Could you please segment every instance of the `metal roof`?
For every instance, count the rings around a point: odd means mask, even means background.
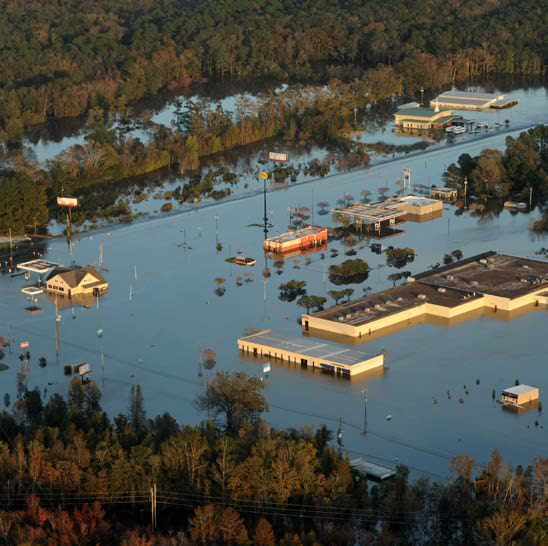
[[[439,95],[439,98],[449,98],[476,99],[482,99],[483,101],[496,99],[504,95],[499,94],[495,94],[480,92],[449,90]]]
[[[524,394],[533,390],[537,390],[537,388],[522,384],[504,390],[502,394],[512,394],[517,395]]]
[[[34,260],[18,264],[16,268],[23,270],[37,273],[42,274],[57,266],[59,264],[40,259],[36,259]]]
[[[259,333],[244,337],[239,340],[245,340],[260,345],[266,346],[271,348],[299,354],[307,357],[330,361],[347,366],[352,366],[363,362],[375,356],[358,351],[340,347],[332,343],[328,343],[304,337],[298,338],[284,335],[267,330]]]
[[[274,242],[279,242],[281,243],[299,239],[299,238],[311,235],[316,235],[327,229],[325,227],[313,226],[309,226],[294,231],[290,231],[267,239],[267,241]]]
[[[378,479],[383,480],[392,476],[396,474],[396,471],[393,469],[368,460],[363,458],[357,458],[350,461],[350,466],[356,470],[360,472],[364,473]]]
[[[420,103],[414,102],[410,102],[401,105],[397,107],[398,110],[410,108],[413,108],[420,107]]]
[[[395,114],[398,116],[413,116],[432,117],[440,113],[436,112],[434,108],[418,107],[414,107],[412,108],[405,108],[400,110]]]
[[[398,206],[393,200],[387,199],[389,200],[383,202],[370,204],[356,203],[342,209],[333,209],[332,212],[360,219],[369,223],[379,222],[407,215],[406,211],[401,209],[401,202]]]

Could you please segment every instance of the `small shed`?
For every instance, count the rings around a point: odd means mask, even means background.
[[[435,198],[439,198],[448,200],[452,200],[457,198],[457,190],[453,188],[445,187],[441,187],[435,186],[430,189],[430,196]]]
[[[539,388],[529,386],[527,385],[521,384],[514,387],[509,388],[502,391],[502,402],[508,404],[519,405],[528,403],[539,399]]]

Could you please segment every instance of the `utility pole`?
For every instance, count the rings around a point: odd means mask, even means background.
[[[10,273],[14,272],[13,271],[13,248],[12,233],[11,228],[9,228],[9,232],[10,248]]]
[[[464,179],[464,207],[466,210],[467,206],[467,187],[468,183],[467,178],[466,176]]]
[[[150,488],[151,511],[151,525],[153,532],[156,528],[156,484],[154,483]]]
[[[422,86],[420,90],[421,92],[421,108],[424,104],[424,99],[423,97],[424,93],[424,89]]]
[[[216,242],[218,245],[218,223],[219,217],[218,213],[215,214],[216,230]]]
[[[343,441],[342,419],[340,416],[339,421],[339,428],[337,434],[337,442],[339,446],[339,454],[341,454],[342,453]]]
[[[533,189],[531,185],[530,187],[529,204],[529,209],[531,213],[532,207],[532,193]]]
[[[365,387],[362,391],[362,392],[364,399],[364,429],[363,433],[365,437],[367,433],[367,399],[368,389]]]

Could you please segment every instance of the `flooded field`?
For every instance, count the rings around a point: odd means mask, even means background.
[[[19,290],[26,284],[23,277],[0,276],[0,335],[7,337],[8,323],[15,345],[2,361],[10,367],[0,373],[2,390],[15,399],[21,341],[28,341],[32,358],[26,379],[28,387],[65,393],[70,379],[64,375],[64,365],[89,360],[94,381],[103,386],[103,406],[112,414],[127,410],[130,385],[141,383],[149,417],[167,410],[182,422],[196,423],[206,417],[193,407],[193,398],[203,390],[208,375],[218,370],[241,371],[260,377],[262,368],[260,361],[244,357],[237,350],[236,340],[249,328],[268,328],[291,335],[301,335],[297,321],[304,309],[279,298],[279,284],[291,280],[306,280],[308,294],[323,296],[334,288],[324,270],[347,259],[342,241],[330,242],[326,251],[288,260],[281,266],[263,258],[261,228],[253,226],[262,219],[262,196],[258,194],[116,228],[107,228],[81,237],[74,246],[74,258],[78,264],[98,264],[101,244],[110,292],[84,309],[59,300],[59,350],[56,356],[55,300],[41,294],[37,299],[38,313],[24,310],[31,304]],[[537,307],[505,321],[501,315],[483,314],[449,327],[442,324],[423,323],[357,347],[368,353],[386,350],[385,372],[355,377],[350,381],[274,362],[264,390],[271,407],[265,419],[276,427],[327,425],[336,431],[340,416],[344,422],[344,446],[351,455],[365,454],[379,461],[394,464],[398,461],[436,477],[447,475],[450,456],[464,452],[484,462],[495,447],[512,464],[529,464],[535,455],[548,455],[544,416],[535,409],[518,415],[505,411],[493,401],[490,393],[514,385],[515,380],[540,387],[541,399],[548,388],[548,374],[545,361],[547,313]],[[358,198],[365,188],[375,197],[380,186],[388,185],[392,194],[404,167],[411,167],[412,183],[439,184],[444,168],[462,153],[478,154],[485,147],[503,149],[507,132],[475,142],[461,142],[363,170],[282,188],[267,195],[272,235],[285,231],[289,220],[288,206],[308,206],[313,223],[332,226],[331,214],[319,215],[318,201],[327,201],[332,206],[347,193]],[[442,260],[444,254],[459,248],[466,257],[488,250],[530,257],[547,242],[531,237],[527,225],[539,211],[513,213],[502,208],[479,217],[473,210],[457,216],[453,205],[446,205],[441,217],[426,223],[405,223],[402,234],[383,244],[416,249],[416,259],[404,268],[417,273]],[[386,266],[386,256],[357,245],[355,258],[363,258],[372,269],[364,284],[349,285],[357,298],[366,286],[375,291],[393,286],[386,276],[398,270]],[[71,261],[65,240],[52,239],[44,258],[67,265]],[[243,268],[224,261],[239,248],[258,261],[255,267]],[[211,347],[218,356],[212,371],[200,366],[199,350]],[[368,434],[363,436],[363,387],[368,387]],[[49,365],[41,369],[37,360],[46,356]],[[272,271],[269,279],[262,277],[265,265]],[[340,252],[335,259],[330,256],[334,247]],[[100,367],[104,350],[104,372]]]

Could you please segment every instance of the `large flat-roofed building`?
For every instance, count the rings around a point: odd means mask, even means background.
[[[539,399],[539,388],[529,386],[527,385],[521,384],[514,387],[509,388],[502,391],[502,402],[508,404],[519,405],[528,403]]]
[[[316,226],[309,226],[304,228],[287,232],[264,240],[264,249],[268,252],[279,253],[290,252],[296,250],[303,250],[321,246],[326,244],[328,239],[328,232],[327,228]]]
[[[409,283],[362,298],[341,304],[325,310],[302,316],[302,326],[304,331],[318,330],[338,335],[359,338],[398,325],[412,324],[412,319],[429,316],[451,319],[486,307],[494,310],[511,311],[530,304],[548,305],[548,262],[504,255],[493,252],[487,252],[462,261],[409,277]]]
[[[414,108],[402,108],[395,113],[395,125],[400,128],[407,129],[416,129],[421,130],[440,129],[445,127],[451,125],[452,120],[460,117],[453,114],[452,110],[440,110],[436,108],[412,107]]]
[[[368,355],[362,352],[339,347],[333,344],[306,337],[298,338],[275,333],[270,330],[266,330],[238,339],[238,348],[245,353],[258,357],[267,357],[274,360],[279,359],[305,368],[310,367],[339,375],[350,376],[383,367],[384,363],[384,354]]]
[[[506,99],[504,95],[493,94],[487,93],[451,90],[443,93],[433,99],[430,103],[432,107],[457,109],[462,110],[483,110],[491,108],[504,108],[512,106],[519,101],[510,98]]]

